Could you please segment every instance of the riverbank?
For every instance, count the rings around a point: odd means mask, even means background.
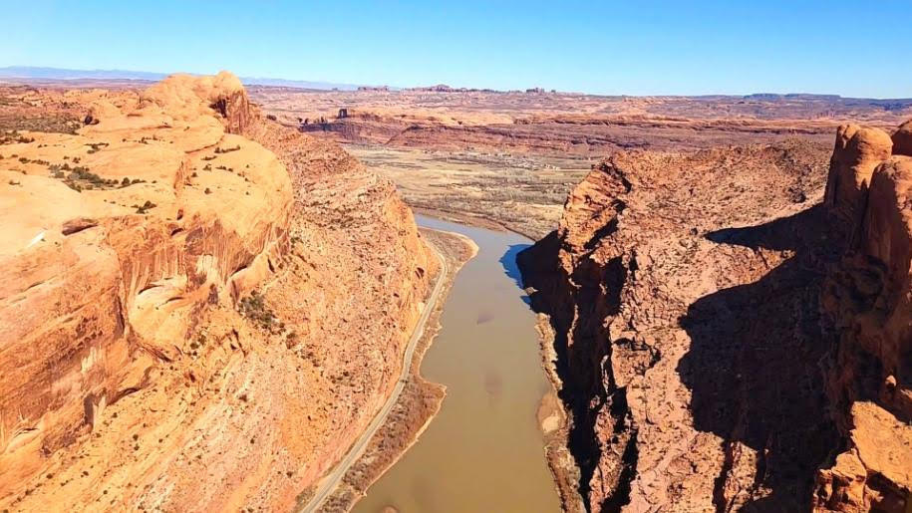
[[[580,480],[580,470],[569,450],[567,443],[569,432],[569,415],[558,395],[563,386],[556,367],[558,359],[554,346],[555,335],[547,315],[538,313],[536,326],[541,348],[542,366],[552,386],[552,395],[544,398],[539,414],[539,419],[545,439],[545,451],[548,465],[557,488],[562,510],[567,513],[582,513],[586,511],[577,488]]]
[[[415,211],[425,210],[437,218],[489,228],[474,221],[480,219],[488,220],[533,240],[538,240],[556,227],[567,195],[574,185],[583,179],[590,170],[593,162],[583,156],[510,155],[505,153],[438,149],[434,150],[358,144],[345,144],[346,150],[373,170],[392,179],[408,205]]]
[[[545,457],[545,441],[536,416],[551,385],[542,371],[535,315],[528,306],[515,258],[533,242],[515,233],[491,230],[419,216],[419,225],[460,233],[471,238],[480,247],[477,255],[462,268],[448,298],[441,320],[443,327],[421,363],[421,373],[427,380],[447,386],[444,403],[418,442],[353,507],[354,513],[377,513],[395,510],[452,512],[473,511],[561,511],[558,494]]]
[[[460,234],[421,228],[421,234],[435,247],[447,262],[441,295],[427,321],[424,333],[416,348],[409,371],[408,381],[387,420],[372,438],[362,456],[345,474],[335,491],[324,502],[320,510],[329,513],[349,511],[373,483],[380,479],[416,442],[438,412],[446,394],[446,388],[442,385],[425,380],[420,373],[421,362],[441,327],[440,318],[447,298],[460,268],[477,254],[478,248],[472,240]]]

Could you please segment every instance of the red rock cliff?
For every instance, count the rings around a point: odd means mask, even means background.
[[[569,458],[551,463],[572,484],[561,491],[567,509],[598,511],[806,511],[811,509],[849,511],[906,511],[912,467],[909,416],[910,247],[910,157],[891,156],[891,136],[875,130],[849,126],[840,128],[827,175],[825,149],[799,142],[683,153],[622,152],[597,166],[570,195],[558,230],[519,257],[527,284],[535,288],[532,305],[547,316],[555,334],[555,369],[562,382],[561,396],[571,418],[565,429]]]
[[[839,340],[828,368],[830,400],[845,447],[832,463],[819,473],[814,505],[821,511],[905,511],[912,499],[912,326],[912,267],[912,157],[902,154],[908,123],[895,133],[892,157],[890,137],[885,132],[860,130],[851,138],[878,141],[877,160],[846,169],[835,165],[831,168],[831,182],[846,177],[858,185],[849,190],[843,201],[828,205],[837,217],[848,214],[855,220],[850,226],[848,251],[827,281],[823,297],[826,311],[837,327]],[[833,161],[860,162],[852,145],[843,146],[840,140],[857,128],[850,126],[840,130]]]
[[[110,509],[238,510],[247,507],[289,509],[297,495],[337,461],[380,406],[397,378],[401,352],[419,313],[429,277],[436,269],[408,211],[390,183],[371,174],[338,147],[283,128],[261,116],[236,78],[226,72],[214,77],[173,76],[141,93],[92,91],[73,95],[91,116],[78,134],[24,133],[4,138],[0,168],[1,260],[6,270],[0,284],[0,506],[15,511]]]

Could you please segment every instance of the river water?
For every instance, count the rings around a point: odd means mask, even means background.
[[[476,228],[417,216],[418,225],[468,235],[479,247],[478,255],[460,270],[444,306],[441,320],[442,328],[422,361],[421,374],[428,380],[446,385],[448,391],[440,411],[414,446],[369,491],[354,507],[355,513],[378,513],[390,506],[403,513],[470,512],[555,512],[560,510],[555,487],[545,460],[543,439],[535,414],[550,386],[542,368],[534,315],[527,305],[515,260],[516,254],[532,242],[522,236]]]

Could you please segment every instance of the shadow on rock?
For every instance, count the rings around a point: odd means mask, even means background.
[[[547,314],[554,334],[555,370],[562,384],[558,395],[571,417],[567,438],[567,447],[579,470],[577,491],[586,503],[590,499],[591,482],[602,454],[596,426],[598,413],[606,406],[614,413],[616,432],[631,432],[627,410],[626,389],[603,384],[602,366],[609,352],[603,319],[617,314],[620,304],[620,292],[626,279],[626,271],[618,258],[603,265],[587,260],[573,270],[573,277],[562,274],[558,260],[561,242],[556,232],[552,232],[519,255],[518,260],[523,273],[524,286],[533,288],[530,305],[535,312]],[[635,432],[620,443],[625,469],[618,479],[618,486],[601,504],[601,511],[616,511],[625,503],[635,466],[636,452]]]
[[[801,511],[809,509],[816,469],[826,461],[839,439],[828,414],[821,363],[837,340],[821,323],[819,297],[826,267],[839,250],[826,248],[833,245],[826,215],[819,206],[791,216],[753,227],[723,229],[706,235],[716,243],[794,252],[790,257],[756,282],[718,291],[693,302],[680,323],[692,339],[690,350],[679,363],[678,371],[684,384],[692,391],[691,409],[696,429],[722,436],[728,446],[736,441],[758,451],[757,465],[744,468],[728,450],[723,473],[717,479],[714,499],[720,511],[728,511],[733,479],[755,499],[744,506],[746,511]]]

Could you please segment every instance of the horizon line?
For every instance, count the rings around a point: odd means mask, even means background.
[[[402,86],[389,84],[372,84],[348,82],[336,82],[332,80],[320,80],[262,76],[243,76],[228,70],[221,70],[234,74],[243,81],[265,81],[286,82],[328,86],[332,86],[327,89],[299,86],[300,89],[322,90],[329,91],[342,88],[353,88],[348,91],[355,91],[359,88],[388,88],[392,92],[406,91],[416,89],[444,86],[451,88],[456,92],[460,90],[489,91],[497,93],[525,92],[540,88],[545,94],[560,94],[602,97],[634,97],[651,98],[664,97],[668,98],[731,97],[746,98],[760,96],[795,97],[795,96],[832,97],[849,100],[898,101],[912,101],[912,96],[904,97],[880,97],[846,96],[836,93],[806,92],[780,92],[760,91],[748,93],[702,93],[698,94],[662,93],[658,94],[624,93],[615,94],[560,90],[538,86],[534,86],[523,89],[504,89],[470,86],[454,86],[440,82],[427,85]],[[190,71],[179,71],[167,72],[114,68],[64,68],[53,66],[27,65],[0,65],[0,71],[17,69],[26,70],[45,70],[53,72],[86,73],[111,73],[145,75],[154,75],[159,80],[175,74],[185,74],[197,76],[215,75],[212,73],[205,73]],[[111,78],[99,78],[88,76],[81,77],[77,76],[68,78],[4,75],[0,72],[0,81],[11,78],[25,80],[31,79],[64,81],[93,79],[100,80],[118,80],[151,81],[150,78],[133,77]],[[251,85],[282,87],[274,84],[249,83]]]

